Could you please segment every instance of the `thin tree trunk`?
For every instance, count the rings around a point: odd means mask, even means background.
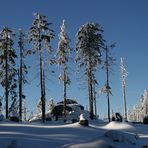
[[[45,94],[46,96],[45,89],[45,75],[44,62],[42,60],[42,67],[43,73],[42,71],[43,75],[43,83],[42,81],[43,85],[42,83],[43,87],[43,99],[44,97],[43,102],[43,107],[44,105],[43,109],[44,117],[46,121],[45,109],[45,105],[46,107],[45,102],[46,102],[45,99]]]
[[[64,120],[66,119],[66,103],[67,105],[66,101],[67,95],[67,90],[66,92],[67,88],[67,82],[65,81],[67,81],[66,68],[64,66],[64,104],[63,108]]]
[[[94,106],[95,110],[94,108],[95,112],[95,118],[97,118],[97,108],[96,101],[96,97],[95,84],[93,84],[94,88],[93,86],[93,92],[94,96],[93,94],[94,98]]]
[[[26,121],[26,116],[27,112],[26,105],[26,96],[24,99],[24,121]]]
[[[23,55],[22,50],[22,45],[20,45],[20,64],[19,77],[19,117],[21,122],[22,120],[22,63],[23,65],[22,61],[23,63],[22,58],[23,58],[22,55]],[[21,44],[21,43],[20,42],[20,44]]]
[[[88,85],[87,83],[88,87],[88,97],[89,109],[88,108],[89,112],[91,107],[90,105],[91,103],[90,92],[90,79],[89,74],[90,76],[89,71],[88,69],[87,74],[87,81]]]
[[[127,120],[127,113],[126,100],[126,96],[125,85],[123,85],[123,92],[124,104],[124,116],[126,122]]]
[[[92,71],[90,67],[90,118],[93,119],[94,118],[93,107],[93,87],[92,84],[93,86],[92,75]]]
[[[39,41],[38,39],[39,47],[38,48],[39,52],[40,66],[40,82],[41,96],[42,110],[42,120],[44,124],[45,120],[45,98],[44,91],[45,93],[44,87],[43,80],[44,82],[43,77],[44,77],[43,74],[44,76],[43,62],[42,55],[41,44],[41,40],[40,29],[39,31]]]
[[[88,86],[89,100],[89,109],[90,115],[90,119],[93,119],[94,115],[93,110],[93,89],[92,84],[93,86],[92,76],[92,72],[91,65],[89,61],[89,63],[88,76]],[[91,61],[90,59],[89,59],[90,62]]]
[[[44,124],[45,120],[45,108],[44,104],[45,106],[44,102],[45,98],[44,97],[44,93],[43,80],[43,69],[42,65],[43,67],[42,61],[43,63],[42,59],[41,50],[40,52],[40,81],[41,95],[42,109],[42,120]]]
[[[6,44],[6,52],[5,50],[6,54],[5,69],[5,90],[6,104],[6,119],[8,119],[8,115],[9,111],[8,106],[9,108],[8,103],[8,92],[9,94],[8,89],[8,48],[7,44],[8,40],[8,33],[7,36],[6,41],[7,39]]]
[[[109,86],[109,76],[108,63],[108,49],[106,46],[106,70],[107,84],[106,85],[107,89],[111,88]],[[108,111],[108,120],[110,123],[110,100],[109,95],[109,91],[108,89],[107,92],[107,97]]]

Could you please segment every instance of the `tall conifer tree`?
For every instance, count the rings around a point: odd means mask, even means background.
[[[45,121],[45,73],[43,67],[44,63],[43,54],[45,53],[44,49],[47,49],[49,53],[51,52],[51,48],[50,44],[49,44],[51,40],[54,36],[54,32],[53,31],[50,27],[51,24],[48,23],[47,18],[46,16],[41,15],[37,13],[35,14],[35,18],[32,25],[29,30],[30,40],[30,41],[33,45],[35,50],[35,53],[38,53],[39,57],[40,67],[39,65],[40,73],[40,85],[41,93],[42,111],[42,119],[44,123]]]
[[[3,88],[4,86],[5,90],[5,93],[6,109],[6,119],[8,118],[9,112],[9,108],[10,106],[11,110],[16,110],[17,107],[16,106],[17,100],[16,102],[17,94],[16,90],[17,86],[17,81],[16,77],[17,75],[17,71],[15,67],[16,63],[15,64],[15,60],[17,57],[16,53],[13,47],[14,42],[13,41],[14,34],[12,30],[10,28],[6,27],[4,27],[0,33],[0,82]],[[13,104],[9,105],[9,98],[11,94],[11,97],[12,103]]]
[[[96,69],[96,68],[101,62],[101,47],[104,46],[104,41],[102,35],[102,33],[103,31],[101,26],[97,24],[93,23],[87,23],[83,25],[79,30],[76,37],[76,61],[78,64],[79,68],[83,69],[85,74],[87,78],[88,88],[88,95],[89,105],[90,117],[92,120],[94,116],[93,107],[93,76],[95,76],[94,73]]]
[[[65,20],[63,20],[63,22],[61,26],[61,31],[60,33],[58,46],[57,51],[57,60],[58,64],[62,67],[62,75],[61,73],[59,78],[61,78],[59,79],[63,81],[64,91],[63,89],[64,93],[63,97],[64,99],[64,105],[63,112],[65,118],[66,116],[66,107],[67,91],[67,85],[71,84],[70,83],[70,79],[68,75],[68,64],[71,52],[72,52],[72,49],[70,47],[69,42],[70,44],[70,39],[69,39],[67,34],[66,31]]]

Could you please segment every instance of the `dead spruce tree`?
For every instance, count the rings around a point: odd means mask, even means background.
[[[103,31],[101,26],[97,24],[93,23],[86,23],[80,28],[76,36],[76,61],[80,69],[84,71],[83,75],[84,74],[86,76],[88,85],[88,93],[89,107],[90,117],[92,120],[94,116],[93,109],[93,75],[95,79],[95,74],[94,74],[97,67],[101,62],[101,47],[104,46],[104,42],[105,42],[102,36],[102,33]]]
[[[56,53],[57,58],[57,62],[60,66],[62,68],[62,72],[59,77],[60,80],[63,81],[63,85],[64,87],[63,86],[64,90],[63,88],[64,93],[63,97],[64,102],[63,109],[64,118],[66,118],[66,107],[67,91],[67,85],[70,85],[70,79],[68,75],[68,64],[70,57],[71,52],[72,50],[69,45],[70,41],[66,32],[65,20],[63,20],[63,22],[61,26],[61,31],[59,37],[59,41],[57,51],[57,55]]]
[[[30,26],[29,34],[30,42],[33,44],[35,51],[34,53],[38,53],[39,57],[39,61],[40,65],[39,67],[40,71],[40,85],[41,93],[42,111],[42,121],[45,122],[45,74],[43,66],[44,64],[45,59],[43,58],[43,54],[45,54],[45,50],[43,49],[47,49],[48,53],[52,52],[51,51],[51,47],[49,43],[54,36],[53,30],[51,28],[50,30],[50,25],[47,20],[47,17],[37,13],[33,15],[35,15],[35,18],[31,27]]]
[[[108,119],[109,123],[111,121],[110,114],[110,95],[112,95],[110,84],[109,75],[111,72],[111,68],[113,65],[115,61],[115,60],[111,54],[111,49],[115,47],[115,44],[112,44],[112,45],[104,47],[105,53],[105,61],[102,63],[104,63],[103,65],[103,69],[105,69],[106,73],[106,82],[104,86],[101,91],[101,92],[106,93],[107,97],[108,114]]]

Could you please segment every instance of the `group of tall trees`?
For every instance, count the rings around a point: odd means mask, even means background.
[[[35,17],[27,35],[25,35],[21,29],[18,32],[18,43],[19,55],[14,48],[14,41],[15,35],[13,31],[8,27],[4,27],[0,33],[0,83],[3,88],[4,86],[5,98],[5,103],[6,118],[8,118],[10,111],[14,112],[19,113],[19,119],[22,120],[22,102],[26,95],[23,92],[23,85],[27,82],[26,75],[28,72],[27,66],[25,64],[25,57],[29,54],[36,55],[38,56],[40,76],[40,102],[42,113],[42,119],[44,123],[46,118],[45,107],[46,94],[45,79],[45,68],[47,59],[44,57],[50,57],[51,51],[51,47],[50,42],[55,36],[54,32],[51,28],[51,23],[48,23],[47,17],[36,13],[34,15]],[[59,78],[63,83],[63,95],[64,105],[63,112],[64,118],[66,115],[66,106],[67,92],[67,88],[71,81],[68,68],[69,62],[73,58],[72,52],[74,51],[76,52],[75,60],[77,65],[79,69],[85,77],[86,83],[87,81],[90,118],[93,119],[94,117],[95,90],[95,85],[98,84],[98,80],[96,78],[96,71],[98,70],[98,66],[104,63],[106,64],[107,76],[107,85],[108,92],[110,91],[108,69],[109,61],[107,56],[104,60],[102,54],[106,52],[106,56],[109,48],[107,48],[106,43],[102,35],[103,33],[103,29],[101,25],[94,23],[87,23],[80,27],[76,35],[75,50],[70,47],[70,40],[68,36],[65,24],[65,20],[63,20],[59,37],[59,41],[57,46],[56,55],[54,58],[48,59],[48,63],[53,64],[58,64],[61,69],[61,74],[60,72]],[[33,49],[27,50],[25,49],[25,45],[28,40],[31,45],[32,45]],[[16,62],[16,60],[19,56],[19,68]]]

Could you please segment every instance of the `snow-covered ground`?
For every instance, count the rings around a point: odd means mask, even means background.
[[[31,123],[25,124],[12,122],[8,122],[0,121],[0,148],[126,148],[142,148],[148,146],[148,125],[137,124],[127,123],[121,122],[123,123],[117,122],[105,123],[98,121],[92,121],[89,125],[89,127],[82,126],[78,123],[70,124],[65,124],[62,122],[57,122],[51,121],[45,124],[37,123]]]

